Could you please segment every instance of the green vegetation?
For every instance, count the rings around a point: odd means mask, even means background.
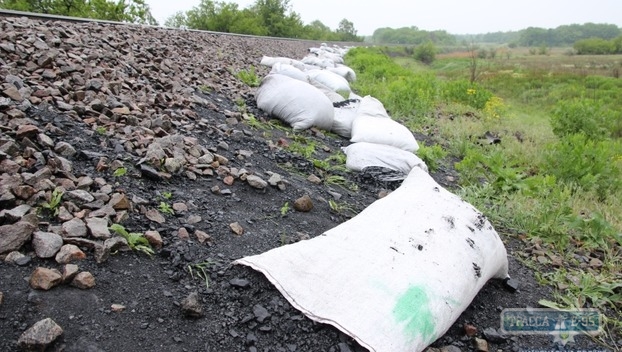
[[[174,215],[175,213],[171,206],[167,202],[161,201],[159,204],[158,209],[161,213],[165,214]]]
[[[306,159],[310,159],[314,155],[316,151],[316,142],[301,135],[293,135],[293,141],[287,145],[287,149],[292,152],[298,154]]]
[[[49,202],[43,202],[42,205],[43,208],[46,209],[54,215],[52,216],[57,216],[59,213],[59,208],[62,200],[63,192],[58,188],[56,188],[52,191]]]
[[[63,0],[0,0],[0,8],[21,11],[86,18],[98,19],[115,21],[157,25],[157,22],[151,14],[149,6],[145,0],[120,0],[116,1],[108,0],[73,0],[69,1]]]
[[[563,25],[550,29],[535,27],[530,27],[519,31],[501,32],[497,32],[475,35],[460,35],[456,36],[457,40],[466,43],[471,42],[504,44],[509,42],[511,47],[563,47],[572,46],[575,42],[592,38],[600,38],[606,40],[611,40],[622,35],[622,31],[616,24],[608,24],[587,23],[579,24]]]
[[[222,32],[278,37],[333,41],[362,41],[363,37],[358,37],[353,23],[344,18],[335,32],[318,20],[314,21],[307,25],[302,22],[299,14],[293,11],[289,0],[257,0],[247,8],[240,9],[238,4],[234,2],[224,2],[208,0],[201,0],[199,5],[186,12],[179,12],[167,19],[165,25],[171,27],[179,27],[184,26],[189,28]]]
[[[330,209],[337,213],[341,215],[352,216],[356,215],[357,211],[345,202],[340,203],[332,199],[328,201]]]
[[[382,44],[420,45],[430,42],[439,45],[456,45],[456,37],[443,30],[429,31],[421,30],[414,26],[411,27],[404,27],[396,29],[390,28],[380,28],[375,30],[372,36],[372,42]]]
[[[430,172],[437,171],[444,162],[442,161],[448,156],[448,152],[444,150],[441,146],[437,145],[427,146],[421,142],[419,142],[420,147],[417,153],[420,158],[426,163]]]
[[[325,182],[328,185],[335,185],[351,191],[356,192],[358,191],[358,184],[347,181],[345,177],[338,175],[330,175],[326,177]]]
[[[101,135],[105,135],[107,132],[107,131],[106,127],[102,126],[98,126],[95,131],[97,131],[95,132]]]
[[[127,169],[125,167],[122,167],[118,168],[113,172],[113,176],[116,177],[121,177],[126,175],[127,173]]]
[[[204,281],[205,283],[206,289],[209,289],[209,269],[218,263],[209,259],[199,263],[189,264],[186,268],[192,279],[196,277]]]
[[[430,64],[434,61],[436,57],[437,49],[435,45],[430,41],[416,46],[414,53],[414,57],[418,60],[425,64]]]
[[[237,71],[236,77],[250,87],[258,87],[261,81],[260,77],[256,74],[255,67],[251,66],[252,67],[248,70],[242,70],[238,72]]]
[[[290,210],[289,204],[287,201],[280,209],[280,213],[282,217],[286,216],[287,214]]]
[[[154,252],[148,240],[144,237],[142,233],[129,233],[125,228],[125,227],[119,224],[112,224],[109,229],[120,236],[126,239],[129,247],[133,250],[139,251],[151,256],[155,253]]]
[[[413,130],[433,131],[431,145],[421,147],[418,153],[432,170],[440,165],[454,166],[459,173],[459,187],[453,190],[481,210],[505,236],[512,236],[523,243],[524,249],[516,254],[521,261],[536,270],[540,282],[554,287],[554,301],[542,301],[543,305],[567,308],[599,307],[606,313],[606,329],[622,332],[621,290],[622,242],[622,156],[622,82],[611,72],[621,65],[619,57],[595,56],[585,59],[553,51],[541,56],[515,53],[511,55],[477,56],[477,74],[473,75],[473,55],[476,51],[438,55],[432,66],[425,66],[403,56],[393,59],[386,48],[358,48],[349,51],[345,62],[357,72],[357,81],[353,85],[358,94],[370,94],[381,100],[394,117]],[[493,144],[486,138],[494,135],[502,142]],[[605,333],[600,342],[608,340]]]

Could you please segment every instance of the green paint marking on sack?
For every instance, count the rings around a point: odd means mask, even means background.
[[[424,286],[411,286],[406,292],[399,297],[396,304],[393,309],[393,315],[397,322],[405,324],[404,331],[409,337],[409,340],[413,340],[419,335],[424,342],[431,343],[436,339],[435,333],[435,326],[432,314],[429,308],[429,299]]]

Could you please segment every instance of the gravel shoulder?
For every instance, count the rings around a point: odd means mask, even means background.
[[[265,123],[261,129],[249,122],[247,112],[266,122],[270,119],[255,107],[253,90],[237,79],[234,73],[254,66],[261,77],[268,69],[257,65],[263,55],[300,58],[320,43],[232,36],[156,28],[89,23],[57,22],[5,17],[0,22],[0,205],[0,235],[13,239],[0,250],[0,314],[0,351],[16,351],[21,334],[41,319],[51,318],[64,330],[49,351],[365,351],[350,338],[331,326],[315,323],[293,308],[262,275],[246,267],[232,266],[232,260],[319,235],[352,217],[395,186],[355,173],[334,173],[344,179],[344,185],[326,183],[327,174],[319,171],[309,161],[282,148],[295,140],[290,130]],[[488,283],[445,336],[432,345],[446,351],[477,351],[479,339],[487,342],[488,350],[516,351],[554,347],[550,336],[498,336],[499,314],[503,308],[536,307],[538,300],[549,297],[550,289],[537,285],[533,272],[514,258],[523,244],[504,233],[510,257],[510,274],[521,284],[519,292],[509,293],[500,281]],[[91,219],[105,219],[104,224],[121,223],[128,231],[149,234],[150,243],[158,248],[153,256],[133,251]],[[344,139],[310,129],[299,134],[317,144],[316,158],[322,159],[350,143]],[[38,267],[58,270],[62,277],[50,290],[32,289],[32,275]],[[46,245],[54,246],[54,236],[33,233],[55,234],[77,250],[64,258],[54,255],[42,257],[42,247],[33,237],[45,239]],[[51,201],[56,187],[65,189],[57,216],[39,205]],[[455,186],[456,172],[443,168],[433,176],[442,186]],[[72,270],[93,275],[94,287],[85,279],[79,282],[61,274]],[[294,211],[294,203],[305,196],[312,205],[311,211]],[[594,341],[579,335],[575,347],[596,348]],[[351,210],[336,211],[328,204],[332,198]],[[477,329],[470,337],[465,332],[466,324]],[[252,183],[250,174],[265,182]]]

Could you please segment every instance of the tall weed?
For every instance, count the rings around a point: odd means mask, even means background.
[[[608,109],[597,101],[585,99],[580,99],[569,102],[563,101],[558,103],[552,114],[551,123],[554,133],[558,136],[562,137],[574,134],[584,134],[589,140],[601,140],[610,137],[615,131],[616,123],[619,118],[616,113]]]
[[[483,110],[486,106],[486,103],[493,97],[492,93],[476,83],[471,83],[466,80],[458,80],[446,82],[443,87],[442,94],[443,98],[452,101],[461,103],[470,106],[479,110]]]
[[[543,167],[546,173],[554,176],[559,180],[564,182],[576,190],[581,189],[588,192],[593,191],[598,195],[599,199],[603,200],[619,191],[622,187],[622,143],[607,140],[603,141],[595,141],[589,138],[584,134],[574,134],[562,137],[559,141],[548,146]]]

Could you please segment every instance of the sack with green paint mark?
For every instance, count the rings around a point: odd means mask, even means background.
[[[504,279],[508,277],[508,264],[506,250],[499,236],[484,216],[471,205],[441,187],[422,169],[414,167],[400,187],[385,198],[376,201],[357,216],[313,239],[277,248],[259,255],[242,258],[234,263],[250,266],[265,274],[291,304],[315,321],[330,324],[352,337],[368,350],[389,352],[420,351],[444,334],[468,306],[481,288],[491,278]]]

